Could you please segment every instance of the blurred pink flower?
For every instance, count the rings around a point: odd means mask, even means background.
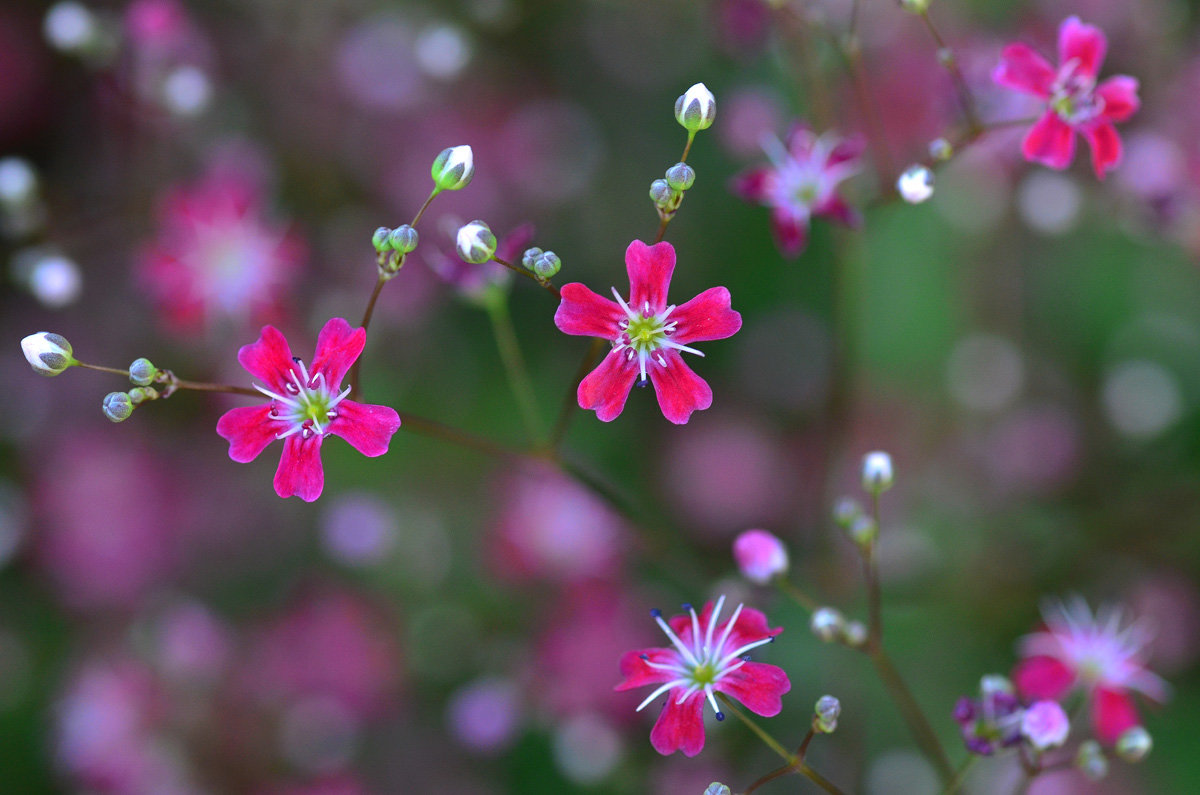
[[[1129,118],[1139,107],[1137,79],[1122,75],[1112,77],[1097,85],[1097,77],[1107,51],[1107,38],[1098,28],[1081,23],[1078,17],[1070,16],[1059,27],[1058,45],[1059,65],[1057,69],[1025,43],[1013,43],[1005,47],[993,76],[997,84],[1044,99],[1048,104],[1043,114],[1026,135],[1021,148],[1026,159],[1057,169],[1065,169],[1074,157],[1076,131],[1083,136],[1091,147],[1093,168],[1098,178],[1103,179],[1107,171],[1118,166],[1122,156],[1121,141],[1113,124]]]
[[[595,410],[599,419],[608,423],[621,413],[635,381],[644,386],[649,376],[666,419],[677,424],[685,424],[694,410],[708,409],[712,402],[712,389],[683,362],[680,352],[704,355],[684,343],[729,338],[741,328],[741,315],[730,308],[730,292],[724,287],[710,288],[681,306],[667,305],[667,292],[676,261],[674,248],[665,241],[648,246],[637,239],[627,247],[625,259],[631,285],[628,303],[612,288],[616,303],[600,296],[579,282],[562,286],[562,299],[554,318],[558,328],[567,334],[599,337],[613,342],[613,350],[580,384],[576,393],[580,407]]]
[[[1141,624],[1126,624],[1121,609],[1104,608],[1094,616],[1082,598],[1076,597],[1068,604],[1053,601],[1042,608],[1046,628],[1020,639],[1019,648],[1022,659],[1013,671],[1013,681],[1023,699],[1061,699],[1078,688],[1086,692],[1092,703],[1092,720],[1097,739],[1106,744],[1113,744],[1123,732],[1140,723],[1131,693],[1135,690],[1161,703],[1168,697],[1168,684],[1146,668],[1145,649],[1150,637]]]
[[[733,544],[733,555],[741,574],[753,583],[766,585],[775,577],[786,573],[789,565],[787,549],[779,538],[767,531],[759,529],[751,529],[739,534]]]
[[[732,184],[733,192],[743,198],[771,208],[772,229],[780,250],[788,257],[798,256],[806,247],[811,219],[820,215],[853,227],[860,222],[859,214],[838,195],[839,184],[859,171],[862,143],[858,138],[840,139],[828,132],[818,137],[805,125],[797,123],[787,135],[786,146],[771,136],[764,139],[764,146],[772,165],[753,168],[735,178]]]
[[[361,328],[353,329],[345,319],[332,318],[319,334],[311,372],[298,358],[294,360],[285,337],[273,326],[265,326],[258,341],[239,349],[238,360],[249,373],[268,385],[254,387],[272,399],[268,405],[235,408],[225,413],[217,423],[217,433],[230,442],[230,458],[242,464],[253,460],[275,439],[284,439],[284,450],[274,479],[275,493],[284,498],[295,495],[308,502],[316,500],[323,490],[324,478],[320,454],[321,443],[327,434],[338,435],[367,457],[378,457],[387,452],[390,439],[400,426],[400,416],[389,407],[346,400],[351,388],[341,389],[341,382],[364,348],[366,332]]]
[[[620,668],[625,679],[614,688],[619,691],[651,685],[660,685],[637,707],[639,711],[662,695],[669,694],[665,705],[651,733],[651,744],[663,756],[681,749],[686,756],[696,756],[704,746],[703,704],[707,698],[719,721],[725,718],[716,701],[715,692],[722,692],[739,700],[750,710],[765,717],[777,715],[782,709],[781,696],[790,690],[790,682],[785,672],[777,666],[746,661],[743,656],[753,649],[771,642],[783,629],[769,628],[762,612],[739,605],[723,625],[718,620],[725,599],[722,595],[715,604],[708,602],[699,616],[689,606],[689,614],[672,617],[668,624],[657,609],[651,613],[672,642],[672,647],[647,648],[628,652],[620,659]]]

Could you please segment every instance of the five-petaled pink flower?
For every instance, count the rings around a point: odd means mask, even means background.
[[[217,423],[217,432],[230,442],[230,457],[241,464],[254,460],[273,440],[282,439],[285,443],[273,485],[281,498],[295,495],[308,502],[318,499],[325,483],[319,447],[328,433],[342,437],[354,448],[370,458],[386,454],[390,439],[402,423],[396,411],[386,406],[366,404],[347,399],[351,387],[341,388],[342,379],[362,352],[366,335],[364,328],[353,328],[343,318],[332,318],[319,334],[311,369],[293,355],[284,336],[272,326],[263,327],[259,340],[238,350],[238,361],[249,373],[267,385],[254,387],[272,400],[265,406],[235,408],[225,413]]]
[[[1068,605],[1056,601],[1043,606],[1045,628],[1021,639],[1018,648],[1023,659],[1017,664],[1012,677],[1019,693],[1026,700],[1049,699],[1060,700],[1076,689],[1082,689],[1092,701],[1091,713],[1095,734],[1101,742],[1113,745],[1123,732],[1140,723],[1130,691],[1137,691],[1157,701],[1165,700],[1170,689],[1167,683],[1146,668],[1145,653],[1148,636],[1142,624],[1126,624],[1122,612],[1115,608],[1101,609],[1094,618],[1083,598],[1076,597]]]
[[[745,199],[771,208],[772,229],[780,250],[789,258],[799,255],[807,244],[810,222],[813,216],[824,216],[850,226],[856,226],[861,220],[859,214],[845,202],[837,192],[840,183],[860,170],[863,145],[860,138],[840,139],[829,133],[817,136],[803,124],[796,124],[787,136],[786,147],[772,136],[765,139],[763,145],[772,165],[752,169],[736,177],[732,184],[733,192]]]
[[[1058,44],[1059,65],[1057,69],[1025,43],[1012,43],[1005,47],[992,78],[1000,85],[1035,96],[1047,102],[1046,110],[1026,135],[1022,148],[1025,158],[1058,169],[1065,169],[1073,160],[1076,131],[1084,136],[1091,148],[1092,162],[1097,177],[1103,179],[1107,170],[1118,166],[1122,153],[1121,141],[1113,124],[1129,118],[1139,107],[1138,80],[1122,75],[1112,77],[1097,85],[1097,76],[1106,53],[1107,39],[1099,29],[1071,16],[1064,20],[1059,29]]]
[[[651,732],[651,744],[660,754],[668,755],[679,749],[688,757],[699,754],[704,744],[703,706],[706,699],[721,721],[724,717],[714,693],[721,692],[737,699],[752,711],[765,717],[776,716],[782,709],[781,696],[790,690],[790,682],[783,669],[770,664],[750,662],[747,653],[753,649],[773,641],[783,628],[769,628],[762,612],[739,605],[726,622],[718,622],[725,599],[722,595],[715,604],[708,602],[698,617],[692,606],[684,605],[689,614],[675,616],[666,622],[657,609],[651,613],[671,641],[672,646],[629,651],[620,659],[620,670],[625,678],[614,690],[621,691],[651,685],[659,685],[638,707],[639,711],[664,694],[669,694],[664,707]]]
[[[680,306],[667,305],[668,286],[677,260],[672,245],[663,241],[650,246],[635,240],[628,246],[625,259],[631,285],[628,302],[613,288],[615,302],[599,295],[580,283],[565,284],[561,290],[561,302],[554,319],[558,328],[566,334],[600,337],[611,341],[613,347],[601,364],[581,381],[576,394],[580,407],[595,410],[599,419],[608,423],[621,413],[635,381],[644,386],[648,379],[653,385],[664,416],[673,423],[685,424],[693,411],[711,407],[712,389],[683,362],[681,351],[704,356],[687,343],[727,338],[740,330],[742,322],[740,314],[730,309],[730,292],[724,287],[712,287]]]

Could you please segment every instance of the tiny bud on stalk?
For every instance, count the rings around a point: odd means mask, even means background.
[[[533,271],[536,261],[544,253],[542,249],[538,247],[531,247],[526,249],[522,256],[522,265],[528,270]]]
[[[389,232],[388,242],[391,249],[403,254],[411,253],[417,247],[419,239],[417,231],[410,225],[405,224]]]
[[[834,607],[819,607],[812,615],[810,622],[811,631],[819,639],[826,642],[832,642],[838,640],[841,636],[845,625],[844,616]]]
[[[864,647],[868,639],[868,631],[866,625],[860,621],[851,621],[846,623],[842,631],[842,639],[846,644],[852,648]]]
[[[703,795],[731,795],[731,790],[729,786],[719,782],[712,782],[704,791]]]
[[[390,250],[390,236],[392,231],[389,227],[381,226],[374,231],[372,238],[372,243],[376,251],[381,254]]]
[[[1143,726],[1133,726],[1121,734],[1116,743],[1116,752],[1121,759],[1130,763],[1138,763],[1144,760],[1151,750],[1153,744],[1151,736]]]
[[[892,460],[888,453],[880,451],[874,451],[867,454],[863,459],[862,480],[864,490],[873,494],[880,493],[891,488],[894,482]]]
[[[878,525],[871,517],[864,515],[859,515],[851,524],[847,531],[850,540],[862,550],[867,550],[873,545],[878,536]]]
[[[666,180],[669,187],[676,191],[685,191],[691,188],[695,180],[695,171],[685,163],[680,162],[668,169],[665,174]]]
[[[934,177],[931,171],[923,165],[915,164],[906,169],[897,180],[897,190],[902,198],[909,204],[918,204],[928,200],[934,193]]]
[[[1108,770],[1108,762],[1099,743],[1094,740],[1087,740],[1080,744],[1075,759],[1075,766],[1084,773],[1086,777],[1093,781],[1099,781],[1106,777]]]
[[[688,89],[684,94],[677,98],[675,105],[675,117],[679,124],[691,133],[708,128],[712,125],[715,119],[716,107],[715,97],[703,83],[697,83]]]
[[[952,144],[945,138],[940,137],[929,143],[929,153],[932,158],[939,161],[944,161],[948,160],[953,156],[954,152]]]
[[[833,518],[838,525],[844,528],[848,529],[859,516],[863,513],[861,505],[855,499],[848,497],[841,497],[835,504],[833,510]]]
[[[664,208],[674,199],[674,193],[671,187],[665,179],[656,179],[651,184],[649,192],[650,197],[657,207]]]
[[[473,153],[471,147],[466,144],[445,149],[436,157],[431,168],[431,175],[437,190],[458,190],[468,185],[472,178],[474,172]]]
[[[538,278],[543,280],[551,278],[558,273],[561,268],[561,261],[557,254],[552,251],[546,251],[536,258],[531,269]]]
[[[836,729],[841,710],[840,700],[830,695],[824,695],[816,703],[814,709],[813,730],[819,733],[833,733]]]
[[[132,413],[134,408],[134,402],[129,394],[122,392],[112,392],[105,396],[102,405],[102,410],[105,416],[114,423],[124,422]]]
[[[456,247],[459,257],[468,263],[481,264],[490,260],[494,254],[497,246],[497,240],[486,223],[480,220],[475,220],[459,229],[456,238]]]
[[[154,380],[158,372],[157,368],[151,363],[149,359],[143,357],[135,360],[129,367],[129,377],[131,382],[136,385],[142,387],[150,385]]]
[[[79,363],[74,359],[72,345],[63,336],[50,332],[39,332],[22,338],[21,347],[25,358],[35,372],[48,377],[58,375],[70,367]]]

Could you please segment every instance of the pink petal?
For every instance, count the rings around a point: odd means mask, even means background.
[[[625,653],[620,660],[620,670],[625,679],[613,688],[617,691],[624,691],[652,684],[661,684],[672,680],[675,675],[669,671],[649,666],[649,662],[665,664],[677,663],[679,654],[672,649],[658,647],[635,650]],[[648,659],[643,659],[644,654]]]
[[[240,463],[246,463],[255,459],[276,437],[276,433],[286,426],[268,418],[271,410],[270,405],[235,408],[222,415],[217,424],[217,433],[230,442],[229,454],[231,459]]]
[[[850,206],[839,196],[835,194],[822,204],[813,208],[813,215],[824,216],[853,228],[860,226],[862,222],[862,216],[858,211]]]
[[[610,351],[600,365],[581,381],[577,391],[578,402],[581,408],[594,410],[601,421],[608,422],[614,419],[621,413],[639,371],[636,360],[628,361],[624,351]]]
[[[667,294],[670,281],[676,262],[676,256],[673,247],[668,242],[660,242],[648,247],[643,241],[633,240],[627,248],[625,259],[631,286],[630,291],[629,305],[640,312],[644,310],[645,303],[650,305],[651,314],[661,312],[667,305]]]
[[[281,393],[290,381],[289,375],[292,371],[294,364],[289,346],[283,334],[270,325],[263,327],[259,340],[254,343],[241,347],[238,353],[238,361],[249,373],[271,389]]]
[[[782,633],[782,627],[770,628],[764,614],[760,611],[747,607],[742,610],[737,623],[731,632],[726,645],[730,651],[765,637],[773,637]]]
[[[1001,53],[1001,60],[992,75],[994,82],[1004,87],[1034,95],[1044,99],[1050,99],[1052,86],[1056,78],[1056,70],[1039,54],[1025,43],[1013,43],[1006,46]]]
[[[747,171],[734,177],[730,184],[730,190],[739,197],[745,200],[758,203],[768,203],[771,193],[770,189],[774,171],[765,167],[759,167]]]
[[[798,216],[786,209],[778,208],[771,213],[772,231],[781,252],[788,257],[797,257],[807,245],[809,220],[804,216]]]
[[[713,287],[701,293],[694,298],[676,308],[667,319],[678,324],[670,339],[681,344],[688,344],[693,342],[728,338],[741,329],[742,323],[741,314],[730,309],[731,297],[727,287]]]
[[[1068,692],[1075,682],[1075,673],[1065,664],[1053,657],[1039,655],[1027,658],[1019,662],[1013,672],[1012,679],[1019,694],[1026,699],[1051,699],[1058,700]]]
[[[866,143],[862,136],[855,135],[838,141],[831,150],[825,165],[826,169],[859,159],[865,150]]]
[[[1093,78],[1097,75],[1105,57],[1107,46],[1106,36],[1098,28],[1083,23],[1074,15],[1064,20],[1060,27],[1058,45],[1060,67],[1073,60],[1078,60],[1077,75]]]
[[[780,713],[782,706],[781,696],[790,690],[790,681],[785,671],[777,666],[763,663],[747,662],[739,668],[723,677],[714,685],[714,689],[725,693],[735,698],[756,714],[766,717],[772,717]]]
[[[1094,693],[1092,716],[1094,729],[1098,740],[1107,745],[1113,745],[1124,731],[1140,723],[1136,707],[1131,696],[1125,692],[1098,687]]]
[[[802,122],[798,122],[791,127],[786,135],[784,143],[788,153],[801,162],[806,162],[810,157],[817,140],[816,136],[808,125]]]
[[[353,328],[344,318],[332,318],[325,324],[318,337],[315,353],[310,372],[314,374],[318,372],[323,373],[326,382],[332,389],[337,389],[346,373],[358,358],[365,346],[366,332],[364,328]]]
[[[402,423],[396,411],[386,406],[371,404],[365,404],[346,399],[337,405],[336,410],[339,416],[329,424],[329,432],[342,438],[358,451],[368,457],[378,457],[387,452],[390,440]]]
[[[599,295],[581,283],[568,283],[561,288],[561,302],[554,316],[554,321],[559,330],[567,334],[599,337],[607,339],[615,339],[618,333],[617,325],[626,315],[616,302]]]
[[[682,704],[677,704],[677,694],[671,690],[667,696],[667,702],[651,732],[651,744],[660,754],[669,755],[676,750],[682,750],[685,756],[692,757],[696,755],[702,750],[705,739],[705,733],[703,721],[703,708],[704,700],[702,694],[696,692]]]
[[[1096,95],[1104,101],[1103,116],[1113,122],[1119,122],[1127,120],[1140,106],[1140,101],[1137,95],[1139,87],[1139,82],[1136,78],[1121,75],[1108,78],[1096,88]]]
[[[284,498],[295,495],[307,502],[312,502],[322,494],[324,478],[320,452],[322,436],[316,435],[303,439],[300,432],[284,439],[284,448],[279,465],[274,478],[274,486],[277,494]]]
[[[661,354],[667,362],[666,367],[656,365],[650,368],[649,375],[656,392],[659,405],[665,417],[671,422],[677,424],[685,424],[689,419],[693,411],[707,409],[712,405],[712,392],[707,382],[694,373],[682,359],[678,352],[673,350],[662,350]]]
[[[1065,169],[1070,163],[1074,155],[1075,141],[1074,130],[1052,111],[1047,111],[1029,131],[1022,144],[1022,151],[1027,160],[1038,162],[1055,169]]]
[[[1122,145],[1119,135],[1112,123],[1107,120],[1103,120],[1080,130],[1091,148],[1091,157],[1094,170],[1099,179],[1104,179],[1106,172],[1119,164],[1122,157]]]

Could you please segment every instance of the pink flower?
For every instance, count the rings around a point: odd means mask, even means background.
[[[1024,711],[1020,722],[1021,733],[1035,750],[1042,751],[1058,747],[1064,744],[1069,734],[1070,726],[1069,718],[1059,703],[1052,700],[1041,700],[1034,703]]]
[[[621,413],[634,382],[644,386],[649,378],[654,387],[663,415],[674,424],[685,424],[694,410],[708,409],[712,402],[711,387],[684,363],[681,352],[704,355],[685,343],[727,338],[740,330],[742,322],[740,314],[730,308],[730,292],[724,287],[712,287],[681,306],[667,305],[666,296],[676,260],[673,247],[664,241],[650,246],[635,240],[627,248],[625,259],[631,286],[628,302],[613,288],[615,302],[599,296],[581,283],[568,283],[561,288],[561,303],[555,315],[556,326],[566,334],[600,337],[612,341],[613,348],[599,366],[581,381],[577,394],[580,407],[595,410],[599,419],[608,423]]]
[[[1166,700],[1169,685],[1145,667],[1145,648],[1149,638],[1143,627],[1137,624],[1123,626],[1123,613],[1118,609],[1102,609],[1094,618],[1083,598],[1076,597],[1067,605],[1057,601],[1044,606],[1045,629],[1022,638],[1018,647],[1023,660],[1016,666],[1012,678],[1021,696],[1026,699],[1061,699],[1076,689],[1082,689],[1092,701],[1092,720],[1097,739],[1111,745],[1127,729],[1140,723],[1130,691],[1137,691],[1157,701]]]
[[[1058,45],[1059,65],[1057,70],[1028,45],[1017,43],[1007,45],[1001,53],[1001,60],[992,77],[1002,86],[1035,96],[1047,102],[1046,110],[1026,135],[1022,147],[1025,158],[1058,169],[1065,169],[1073,159],[1076,131],[1084,136],[1091,149],[1093,166],[1098,178],[1103,179],[1107,170],[1118,166],[1122,153],[1121,142],[1113,123],[1127,120],[1139,107],[1138,80],[1122,75],[1112,77],[1097,85],[1097,76],[1106,53],[1107,39],[1098,28],[1081,23],[1078,17],[1072,16],[1064,20],[1059,29]]]
[[[277,495],[284,497],[295,495],[308,502],[316,500],[322,492],[324,479],[319,447],[328,433],[342,437],[354,448],[370,458],[386,454],[390,439],[402,423],[396,411],[388,407],[361,403],[347,399],[351,387],[341,388],[342,379],[364,349],[366,332],[363,328],[352,329],[346,319],[332,318],[319,334],[311,371],[298,359],[293,358],[285,337],[271,325],[263,327],[259,340],[238,350],[238,361],[249,373],[268,385],[254,387],[272,400],[268,405],[236,408],[225,413],[217,423],[217,432],[230,442],[230,458],[242,464],[253,460],[275,439],[284,439],[284,450],[273,482]]]
[[[732,184],[733,192],[743,198],[771,208],[772,227],[778,246],[785,256],[797,257],[806,247],[811,217],[822,216],[853,226],[861,222],[858,213],[846,204],[837,192],[839,184],[859,171],[862,142],[857,138],[839,139],[830,133],[817,136],[803,124],[796,124],[787,136],[786,147],[772,136],[765,139],[763,144],[772,166],[754,168],[736,177]]]
[[[719,624],[719,617],[724,601],[723,595],[715,604],[708,602],[699,616],[691,606],[685,606],[690,614],[674,616],[667,623],[657,609],[651,613],[673,644],[671,648],[650,648],[628,652],[621,658],[620,669],[626,679],[614,688],[621,691],[653,684],[660,685],[637,707],[639,711],[665,693],[670,695],[651,733],[651,744],[660,754],[668,755],[679,749],[688,757],[697,755],[704,746],[703,704],[706,698],[719,720],[725,719],[714,696],[717,691],[736,698],[752,711],[765,717],[777,715],[782,709],[781,696],[790,690],[790,681],[782,669],[774,665],[751,662],[745,656],[751,650],[773,641],[782,628],[769,628],[762,612],[739,605],[727,621]]]
[[[735,540],[733,546],[733,555],[742,575],[753,583],[765,585],[777,576],[787,573],[789,562],[787,550],[779,538],[767,531],[759,529],[752,529],[742,532]]]

